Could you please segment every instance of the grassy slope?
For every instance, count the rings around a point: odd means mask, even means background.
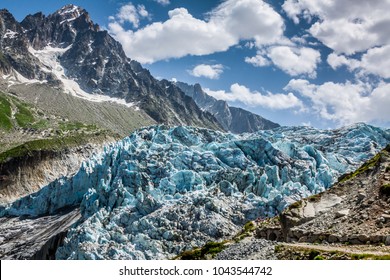
[[[0,98],[0,129],[7,131],[11,130],[13,127],[11,120],[11,105],[7,98],[3,95],[1,93]]]
[[[42,111],[24,102],[13,96],[0,92],[0,164],[12,158],[30,155],[35,151],[47,150],[52,151],[59,151],[66,148],[84,145],[92,141],[103,142],[109,134],[115,138],[120,138],[120,136],[100,128],[93,124],[87,124],[77,121],[69,121],[60,117],[49,117]],[[25,129],[35,132],[31,135],[22,134]],[[46,132],[46,136],[42,136],[42,132]]]

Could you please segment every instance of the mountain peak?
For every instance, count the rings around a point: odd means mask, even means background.
[[[64,6],[53,14],[50,16],[55,17],[59,17],[60,19],[60,24],[67,23],[71,23],[79,21],[85,22],[92,27],[93,23],[89,16],[88,12],[84,9],[81,7],[71,4]]]
[[[259,130],[277,128],[279,125],[243,109],[229,106],[226,101],[218,100],[213,97],[208,95],[202,88],[200,84],[190,85],[181,82],[177,82],[176,85],[187,95],[193,98],[199,107],[213,115],[221,124],[225,130],[235,133],[254,132]]]
[[[82,8],[78,6],[71,4],[70,4],[63,6],[63,7],[55,12],[55,14],[58,14],[64,17],[78,17],[83,13],[86,11]]]

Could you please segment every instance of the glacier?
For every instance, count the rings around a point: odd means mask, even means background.
[[[221,240],[233,236],[247,220],[276,215],[292,202],[327,189],[336,181],[339,176],[356,168],[390,142],[390,131],[364,124],[358,124],[334,130],[320,130],[308,127],[281,127],[276,129],[238,135],[193,127],[170,127],[162,125],[141,128],[125,139],[105,147],[102,153],[93,155],[89,160],[84,162],[76,174],[69,178],[62,178],[54,181],[39,191],[0,208],[0,216],[23,216],[36,217],[55,213],[67,207],[79,207],[83,218],[70,229],[62,247],[56,253],[57,259],[165,259],[170,258],[185,250],[200,246],[211,240]]]

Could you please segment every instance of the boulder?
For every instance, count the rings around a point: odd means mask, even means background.
[[[329,234],[328,241],[330,243],[335,243],[339,242],[340,238],[339,236],[331,234],[330,236]]]
[[[335,213],[335,217],[338,218],[345,217],[343,216],[348,216],[350,211],[349,209],[345,209],[338,211]]]

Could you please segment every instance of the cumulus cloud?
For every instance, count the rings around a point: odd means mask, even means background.
[[[156,0],[154,1],[164,6],[169,5],[170,4],[170,0]]]
[[[272,63],[277,67],[292,76],[305,75],[311,78],[315,78],[317,73],[316,72],[317,66],[321,61],[321,56],[319,51],[309,48],[305,47],[283,46],[274,46],[261,50],[257,52],[256,56],[252,57],[246,57],[244,61],[256,67],[270,66]]]
[[[210,79],[219,79],[220,75],[223,73],[223,69],[224,69],[223,65],[219,64],[211,65],[202,64],[198,65],[188,72],[193,76],[198,77],[204,77]]]
[[[224,90],[217,91],[213,91],[209,89],[205,89],[205,92],[210,95],[217,99],[221,100],[230,101],[239,101],[249,106],[260,106],[271,109],[280,109],[303,108],[303,104],[293,93],[283,94],[274,94],[270,93],[264,94],[256,91],[252,91],[248,88],[242,85],[236,84],[231,85],[230,92],[222,91]]]
[[[133,3],[128,3],[120,8],[118,12],[114,17],[110,17],[110,21],[117,22],[121,24],[128,22],[132,24],[134,28],[138,28],[140,23],[140,19],[143,18],[148,18],[149,14],[144,5],[138,5],[137,7],[132,4]]]
[[[269,51],[268,56],[276,66],[292,76],[302,75],[303,74],[307,75],[312,78],[316,78],[316,71],[317,65],[320,61],[320,52],[316,50],[309,48],[304,47],[300,48],[284,46],[278,46],[274,47],[271,47]]]
[[[390,91],[390,84],[386,83],[382,83],[372,89],[371,85],[362,82],[350,83],[352,82],[340,83],[328,82],[321,85],[311,84],[309,81],[300,79],[292,79],[284,89],[295,92],[310,100],[313,112],[318,113],[322,119],[330,120],[343,125],[359,122],[372,122],[377,121],[386,122],[390,122],[390,114],[388,114],[388,109],[390,105],[390,99],[388,94]]]
[[[339,54],[343,53],[349,55],[359,52],[365,51],[373,47],[384,45],[389,43],[390,37],[390,30],[388,27],[390,24],[390,19],[388,15],[390,8],[390,1],[376,0],[352,0],[334,1],[312,0],[286,0],[282,6],[287,15],[297,24],[301,17],[310,23],[314,17],[319,19],[310,27],[309,32],[327,46]]]
[[[256,56],[252,57],[247,57],[245,58],[245,62],[251,64],[256,67],[262,67],[270,65],[271,63],[261,52],[257,52]]]
[[[390,78],[390,44],[385,46],[376,48],[369,49],[367,53],[363,55],[362,59],[361,66],[366,72],[380,76],[387,79]]]
[[[337,55],[336,53],[332,53],[328,56],[327,60],[328,64],[335,70],[340,67],[344,66],[348,66],[346,67],[351,70],[355,70],[356,68],[360,67],[360,61],[353,59],[347,58],[346,56],[342,55]]]
[[[362,75],[372,74],[386,79],[390,78],[390,44],[382,47],[373,48],[369,50],[363,55],[361,60],[350,58],[343,55],[338,55],[334,53],[329,55],[327,61],[330,66],[335,70],[340,67],[345,65],[350,70],[358,70],[358,74]]]
[[[252,40],[257,47],[278,42],[282,38],[285,27],[282,17],[268,4],[260,0],[226,0],[208,14],[208,18],[204,20],[195,18],[184,8],[179,8],[169,11],[169,19],[164,22],[155,22],[136,31],[126,30],[120,20],[109,22],[108,30],[123,46],[128,56],[143,63],[151,63],[160,60],[183,57],[187,55],[205,55],[224,51],[237,44],[242,40]]]

